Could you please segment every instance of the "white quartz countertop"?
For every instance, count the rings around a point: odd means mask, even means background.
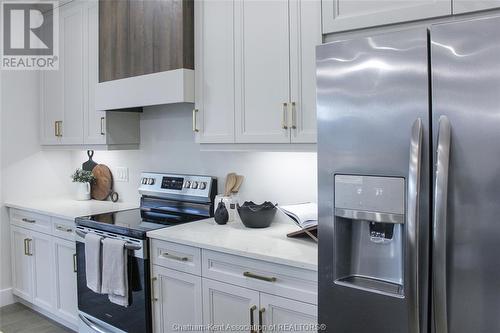
[[[8,201],[4,203],[5,206],[18,209],[65,219],[69,219],[73,220],[77,217],[81,216],[85,216],[110,212],[137,208],[139,207],[138,203],[128,203],[120,202],[114,203],[110,201],[101,201],[93,200],[81,201],[65,198],[41,198],[31,199],[26,199]]]
[[[317,259],[318,245],[310,239],[290,238],[285,235],[289,233],[300,229],[291,221],[286,221],[274,223],[268,228],[256,229],[247,228],[239,221],[231,222],[225,225],[217,225],[213,218],[204,220],[156,230],[147,233],[148,237],[192,246],[241,256],[296,267],[313,270],[317,270]]]

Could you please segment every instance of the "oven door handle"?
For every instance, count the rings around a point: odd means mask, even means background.
[[[112,333],[111,331],[107,330],[101,326],[91,321],[91,320],[80,314],[78,314],[79,317],[85,325],[86,325],[94,331],[100,333]]]
[[[141,250],[142,248],[140,245],[134,244],[130,242],[126,242],[124,246],[126,248],[124,249],[136,251],[137,250]],[[77,229],[76,231],[75,231],[78,236],[84,239],[87,233]]]

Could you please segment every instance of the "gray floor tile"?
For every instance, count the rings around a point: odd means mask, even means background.
[[[19,303],[13,304],[0,308],[0,333],[75,333],[72,331],[63,327],[40,314]]]

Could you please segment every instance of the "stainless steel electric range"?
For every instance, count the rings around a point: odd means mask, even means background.
[[[79,324],[79,333],[137,333],[152,332],[152,312],[151,307],[149,246],[146,235],[148,231],[200,220],[213,216],[214,199],[217,192],[217,181],[215,177],[206,176],[152,173],[142,173],[139,191],[141,195],[140,208],[76,218],[77,273]],[[94,293],[86,285],[85,262],[85,236],[90,232],[106,237],[122,239],[126,241],[125,247],[129,250],[128,266],[129,292],[129,307],[123,307],[110,302],[107,295]]]

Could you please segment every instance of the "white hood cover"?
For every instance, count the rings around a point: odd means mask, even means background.
[[[116,80],[98,83],[96,90],[96,106],[97,110],[115,110],[165,104],[182,103],[194,103],[194,71],[190,69],[177,69],[175,70],[160,72]]]

